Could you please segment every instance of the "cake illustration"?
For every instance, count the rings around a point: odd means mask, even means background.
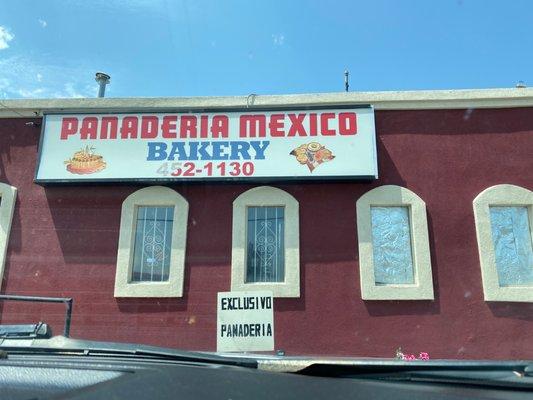
[[[95,154],[93,147],[86,146],[79,151],[75,152],[73,156],[68,160],[65,161],[67,171],[74,174],[90,174],[98,172],[106,168],[106,163],[101,155]]]
[[[295,156],[298,162],[303,165],[307,165],[310,171],[311,172],[321,164],[325,162],[332,161],[335,157],[329,149],[317,142],[312,142],[308,144],[303,144],[291,151],[289,154]]]

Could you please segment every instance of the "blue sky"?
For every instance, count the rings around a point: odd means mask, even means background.
[[[194,96],[331,92],[343,90],[343,70],[350,70],[351,91],[512,87],[519,79],[533,85],[533,1],[447,0],[284,1],[101,0],[0,0],[0,98],[47,97],[95,97],[94,72],[103,71],[113,76],[107,97],[139,97]]]

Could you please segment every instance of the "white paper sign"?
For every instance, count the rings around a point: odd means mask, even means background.
[[[374,114],[372,107],[334,108],[271,111],[173,113],[45,114],[36,178],[36,182],[166,181],[285,179],[321,179],[328,178],[349,179],[354,178],[377,179],[377,167]]]
[[[268,291],[254,291],[252,292],[219,292],[217,303],[217,352],[225,352],[270,351],[274,350],[273,293]]]

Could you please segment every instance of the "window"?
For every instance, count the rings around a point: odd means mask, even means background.
[[[16,195],[16,188],[0,182],[0,283],[2,282],[3,276],[8,243],[15,203]]]
[[[298,202],[289,194],[277,188],[264,186],[252,189],[240,195],[233,204],[232,261],[232,276],[231,289],[235,291],[260,290],[272,290],[275,297],[299,297],[300,293],[299,270],[299,229]]]
[[[533,192],[517,186],[505,184],[501,184],[489,188],[480,193],[473,201],[477,237],[485,300],[490,301],[514,301],[533,302],[533,250],[531,229],[533,225]]]
[[[150,282],[157,282],[168,281],[170,264],[171,248],[174,206],[165,207],[139,206],[137,212],[134,247],[132,281],[137,282],[147,281]]]
[[[500,286],[520,286],[527,285],[531,286],[533,282],[533,256],[528,211],[527,207],[513,207],[489,206],[491,222],[492,239],[495,253],[495,259],[499,283]]]
[[[408,207],[375,207],[371,206],[371,218],[372,242],[374,266],[374,278],[376,285],[399,284],[414,284],[414,273],[412,255],[410,230],[409,213]]]
[[[152,186],[137,191],[132,194],[123,202],[115,285],[115,297],[181,297],[183,293],[184,265],[188,211],[188,203],[181,195],[169,188],[158,186]]]
[[[369,191],[359,198],[356,204],[360,275],[362,298],[366,300],[422,300],[434,298],[425,203],[416,194],[405,188],[392,185],[384,185]]]
[[[269,282],[284,282],[284,207],[247,207],[247,256],[246,283]]]

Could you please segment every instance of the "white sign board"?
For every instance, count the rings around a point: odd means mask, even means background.
[[[219,292],[217,302],[217,352],[225,352],[270,351],[274,350],[273,293],[268,291],[254,291],[252,292]]]
[[[374,112],[371,107],[340,107],[336,108],[272,111],[173,113],[45,114],[36,178],[36,182],[164,181],[298,179],[326,179],[377,178],[377,171]]]

